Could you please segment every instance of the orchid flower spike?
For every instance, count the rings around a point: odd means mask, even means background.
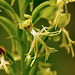
[[[8,73],[9,73],[8,66],[10,65],[9,61],[5,61],[4,56],[5,54],[6,56],[6,53],[3,46],[0,46],[0,63],[1,61],[0,65],[0,69],[4,68],[5,72]]]
[[[56,51],[58,50],[55,50],[55,48],[48,47],[45,43],[40,37],[40,35],[53,36],[57,35],[61,33],[61,29],[58,31],[53,32],[49,32],[46,30],[50,27],[44,27],[42,24],[43,29],[42,29],[38,32],[37,32],[33,29],[32,18],[30,15],[25,14],[23,15],[27,18],[29,18],[21,23],[19,23],[19,28],[22,29],[23,29],[30,32],[34,37],[32,44],[31,43],[30,49],[28,53],[26,59],[25,57],[25,62],[26,60],[34,48],[35,57],[34,55],[33,60],[30,66],[32,66],[37,57],[38,50],[38,46],[37,42],[39,41],[42,45],[44,48],[46,52],[46,54],[45,61],[49,59],[48,58],[51,52],[52,53]]]

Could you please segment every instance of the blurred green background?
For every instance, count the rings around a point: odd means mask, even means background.
[[[69,54],[67,54],[67,52],[65,48],[59,48],[60,43],[61,45],[61,39],[60,42],[55,42],[47,40],[48,41],[46,41],[48,46],[56,47],[55,48],[59,51],[55,53],[50,55],[48,63],[49,62],[53,64],[52,70],[53,69],[57,70],[57,75],[75,75],[75,58],[72,58],[71,53]],[[70,36],[72,40],[75,40],[75,2],[73,3],[69,3],[68,6],[68,10],[70,14],[71,12],[71,20],[69,24],[66,28],[69,32]],[[9,36],[6,31],[5,31],[3,27],[0,26],[0,45],[3,45],[4,46],[6,50],[11,50],[11,43],[10,39],[6,39],[8,36],[9,38]],[[39,27],[37,28],[41,28],[41,25],[48,26],[48,21],[44,19],[39,19],[41,20],[37,22],[36,25],[37,26]],[[46,0],[34,0],[34,8],[40,4],[41,3],[45,1],[48,1]],[[15,0],[15,3],[13,7],[17,14],[19,14],[18,4],[17,0]],[[4,13],[0,13],[0,15],[5,16],[8,18],[9,18],[5,12],[3,10],[2,12]],[[5,71],[0,71],[0,75],[7,75],[3,72]],[[5,0],[10,4],[11,2],[11,0]],[[73,46],[75,50],[75,46],[73,44]],[[19,65],[18,63],[17,67]],[[29,11],[28,13],[30,13]]]

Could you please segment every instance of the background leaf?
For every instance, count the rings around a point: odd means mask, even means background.
[[[54,7],[49,4],[49,1],[47,1],[40,4],[40,5],[35,8],[32,14],[32,22],[35,24],[40,18],[44,18],[48,20],[54,19],[57,8],[55,5]]]
[[[12,35],[16,36],[16,30],[13,23],[11,21],[4,17],[0,16],[0,26],[1,24],[4,29],[5,27],[5,29],[9,34],[11,37]]]
[[[3,9],[10,17],[13,21],[14,23],[18,23],[20,20],[18,16],[11,6],[5,1],[4,0],[0,0],[0,9]]]

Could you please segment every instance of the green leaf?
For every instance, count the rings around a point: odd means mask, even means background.
[[[15,1],[16,0],[11,0],[11,6],[13,6]]]
[[[18,75],[16,71],[15,65],[11,65],[9,68],[10,73],[8,74],[11,75]]]
[[[13,23],[11,21],[4,17],[0,16],[0,25],[7,31],[10,36],[12,36],[12,35],[16,36],[16,30]]]
[[[16,30],[12,22],[6,18],[1,16],[0,17],[0,25],[6,30],[9,35],[9,37],[15,36],[13,37],[15,37],[17,33],[16,34]],[[14,49],[14,39],[11,39],[12,47],[12,52]]]
[[[15,63],[14,59],[11,54],[11,53],[6,50],[6,53],[8,54],[6,54],[10,60],[14,63]]]
[[[38,16],[38,14],[41,9],[47,7],[45,6],[49,6],[49,1],[47,1],[43,3],[36,7],[32,13],[32,22],[34,23]]]
[[[48,20],[54,19],[56,11],[58,7],[54,6],[54,7],[49,4],[49,1],[45,1],[47,2],[44,2],[35,8],[35,9],[32,14],[32,22],[35,24],[40,18],[44,18]]]
[[[55,14],[57,9],[56,7],[48,6],[50,7],[46,7],[46,8],[41,10],[40,12],[41,12],[39,15],[39,16],[48,20],[51,20],[55,18]]]
[[[31,69],[29,73],[29,75],[34,75],[36,70],[36,65],[34,65]]]
[[[29,3],[33,1],[34,0],[26,0],[27,3]]]
[[[20,21],[19,17],[18,16],[14,10],[6,1],[2,0],[0,0],[0,8],[2,9],[10,16],[14,23],[16,23]]]

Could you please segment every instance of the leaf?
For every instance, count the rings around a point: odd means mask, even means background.
[[[8,54],[6,54],[10,60],[14,63],[15,63],[14,59],[11,54],[11,53],[6,50],[6,53]]]
[[[4,17],[0,16],[0,25],[6,30],[9,35],[9,37],[14,36],[15,38],[16,34],[17,34],[13,24],[11,21]],[[12,47],[12,52],[14,49],[14,39],[11,39]]]
[[[32,14],[32,22],[35,24],[40,18],[44,18],[48,20],[54,19],[57,8],[55,5],[54,7],[49,4],[49,1],[45,1],[47,2],[44,2],[35,8],[35,9]]]
[[[18,75],[16,71],[15,65],[11,65],[9,68],[10,73],[8,74],[11,75]]]
[[[16,0],[11,0],[11,6],[13,6],[15,1]]]
[[[36,70],[36,66],[38,65],[34,65],[31,69],[29,73],[29,75],[34,75]]]
[[[41,17],[47,19],[47,20],[51,20],[55,18],[55,14],[57,9],[56,7],[48,6],[50,7],[46,7],[46,8],[41,10],[40,13],[41,11],[40,15]]]
[[[11,37],[11,35],[17,36],[16,35],[16,30],[13,23],[11,21],[4,17],[0,16],[0,24],[4,29],[5,27],[5,29]]]
[[[40,10],[45,7],[48,6],[49,6],[49,1],[47,1],[41,4],[35,8],[32,14],[32,19],[33,23],[34,23]]]
[[[10,17],[13,21],[15,23],[16,21],[16,23],[20,21],[20,20],[18,16],[14,10],[6,1],[2,0],[0,0],[0,8],[4,10]]]
[[[34,0],[26,0],[27,3],[29,3],[33,1]]]

